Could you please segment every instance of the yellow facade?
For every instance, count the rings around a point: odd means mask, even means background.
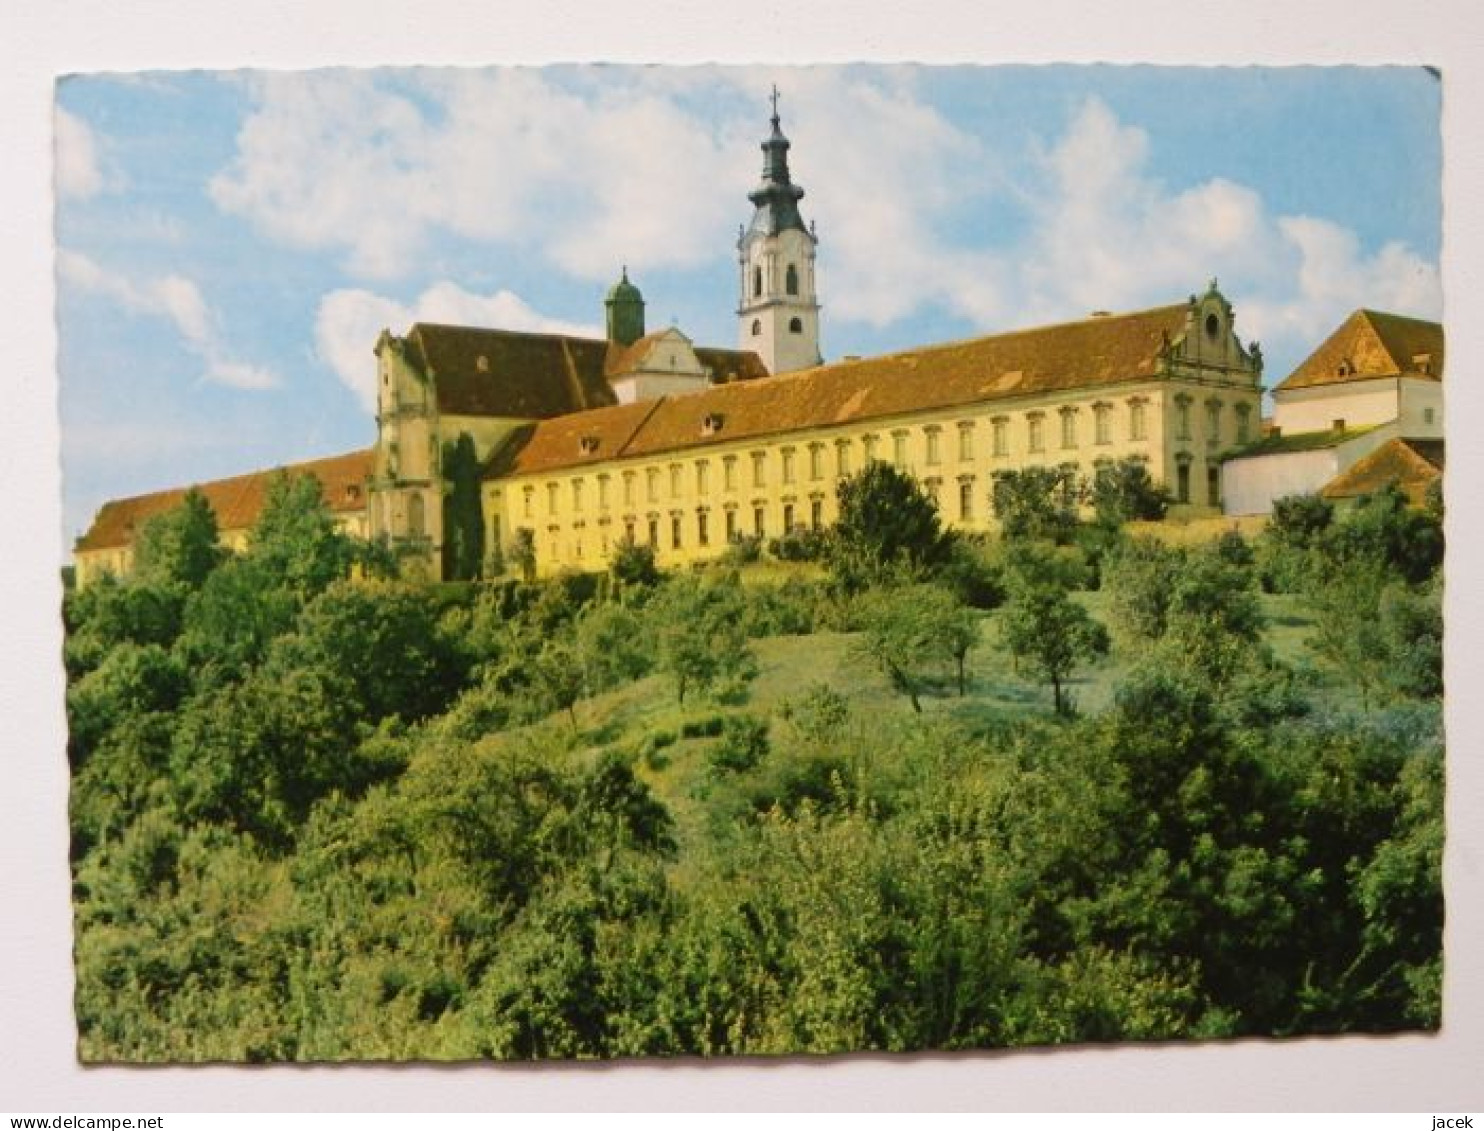
[[[1177,516],[1219,513],[1219,488],[1207,474],[1221,454],[1256,436],[1260,390],[1248,377],[1244,383],[1153,382],[1010,402],[998,400],[958,409],[870,420],[848,427],[825,427],[629,460],[624,459],[545,474],[516,476],[487,483],[484,495],[489,534],[507,545],[520,527],[533,531],[538,573],[604,569],[617,543],[627,538],[655,548],[658,563],[671,568],[716,558],[738,537],[776,538],[789,529],[821,529],[837,519],[836,483],[873,460],[887,461],[914,476],[936,502],[946,526],[971,532],[995,529],[989,495],[995,471],[1071,464],[1089,478],[1100,464],[1135,457],[1146,461],[1154,478],[1177,490],[1182,463],[1190,468],[1189,502],[1175,511]]]

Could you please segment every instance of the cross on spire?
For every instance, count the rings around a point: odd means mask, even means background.
[[[772,117],[775,124],[778,120],[778,105],[779,93],[776,84],[772,84],[770,99],[772,110]]]

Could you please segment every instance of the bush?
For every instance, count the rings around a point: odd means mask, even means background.
[[[801,526],[795,526],[784,534],[770,541],[768,547],[770,555],[779,561],[792,562],[807,562],[818,561],[823,555],[827,537],[824,532]]]
[[[824,742],[836,736],[849,719],[850,707],[847,698],[824,682],[815,682],[798,698],[785,700],[781,708],[781,716],[792,725],[804,739],[813,742]]]
[[[754,715],[744,713],[728,716],[724,721],[721,741],[712,748],[707,759],[715,769],[731,772],[743,772],[756,766],[769,751],[768,722]]]

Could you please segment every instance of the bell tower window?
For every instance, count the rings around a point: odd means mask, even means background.
[[[789,324],[789,331],[792,333],[803,333],[802,319],[795,317],[790,319]]]
[[[753,271],[753,293],[754,297],[759,297],[762,293],[762,272],[760,266],[754,266]]]
[[[797,266],[791,263],[787,265],[785,287],[786,293],[791,296],[796,296],[799,292],[798,275]]]
[[[762,327],[760,319],[754,319],[751,325],[751,332],[752,336],[756,337],[761,335]]]

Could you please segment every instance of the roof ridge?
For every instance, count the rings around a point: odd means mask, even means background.
[[[468,333],[487,334],[567,342],[578,342],[586,344],[601,345],[609,344],[609,340],[602,337],[589,337],[552,331],[532,331],[425,321],[420,320],[412,323],[405,336],[409,337],[418,331],[427,329],[459,331]]]
[[[289,463],[281,463],[216,478],[197,480],[189,483],[107,500],[102,506],[122,505],[176,493],[183,494],[191,490],[208,487],[223,487],[234,486],[265,475],[270,475],[280,472],[295,472],[317,465],[358,456],[374,456],[375,446],[368,446],[330,456],[316,457]]]

